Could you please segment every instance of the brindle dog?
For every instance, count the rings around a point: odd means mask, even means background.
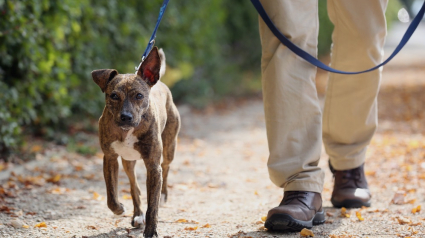
[[[104,153],[103,169],[107,192],[107,203],[110,210],[117,215],[123,215],[126,209],[118,200],[117,188],[118,176],[118,157],[121,156],[123,166],[130,182],[131,192],[134,208],[134,213],[131,224],[135,227],[142,228],[145,222],[144,216],[141,206],[141,192],[136,179],[135,166],[137,160],[143,160],[147,170],[147,199],[146,224],[144,232],[145,237],[157,236],[158,209],[161,195],[163,201],[167,201],[167,178],[170,164],[174,157],[177,143],[177,137],[180,127],[180,117],[172,98],[171,92],[166,85],[159,81],[165,70],[165,55],[155,47],[144,61],[136,74],[120,74],[114,69],[93,70],[92,75],[93,79],[105,94],[106,104],[99,122],[99,134],[101,147]],[[161,164],[161,154],[164,160]]]

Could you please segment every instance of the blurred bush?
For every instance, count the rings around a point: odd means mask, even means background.
[[[18,149],[22,142],[23,131],[54,137],[58,130],[65,127],[66,123],[75,119],[100,117],[103,106],[103,95],[91,78],[90,73],[93,69],[106,68],[114,68],[123,73],[133,73],[154,27],[162,0],[143,1],[133,0],[122,1],[116,0],[97,1],[93,0],[0,0],[0,157],[5,157],[11,150]],[[228,95],[236,96],[259,91],[262,85],[259,79],[261,50],[258,32],[258,16],[250,2],[245,0],[226,0],[199,1],[181,0],[170,2],[157,35],[156,45],[164,48],[167,58],[167,73],[163,80],[171,87],[176,101],[188,103],[200,107]],[[319,1],[321,23],[319,41],[319,53],[326,53],[330,44],[330,34],[332,27],[326,16],[326,1]]]

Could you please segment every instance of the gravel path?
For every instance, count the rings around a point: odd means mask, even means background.
[[[201,113],[192,111],[186,106],[179,107],[183,122],[176,159],[171,165],[169,180],[169,202],[160,208],[158,231],[161,237],[300,237],[300,233],[271,233],[264,230],[261,217],[266,215],[268,210],[280,202],[283,192],[269,181],[266,164],[268,154],[262,102],[254,99],[241,102],[235,102],[220,109],[211,108]],[[320,165],[326,170],[326,179],[323,195],[327,218],[326,224],[312,228],[316,237],[425,237],[425,213],[418,206],[425,208],[425,102],[423,77],[425,73],[424,64],[401,67],[391,66],[384,73],[384,81],[379,100],[380,106],[380,127],[370,146],[367,156],[366,171],[373,196],[371,208],[349,210],[346,215],[341,215],[341,210],[332,208],[330,202],[333,183],[327,164],[327,156],[323,153]],[[0,172],[0,237],[142,237],[142,230],[130,228],[132,205],[128,181],[121,167],[119,182],[120,197],[128,212],[125,217],[116,217],[107,209],[102,169],[102,153],[87,157],[68,152],[65,147],[49,146],[40,150],[36,160],[20,165],[10,165]],[[143,189],[146,178],[145,167],[141,161],[138,165],[138,180]],[[395,75],[402,75],[404,79],[414,78],[409,85],[386,83],[396,81]],[[92,141],[98,140],[92,135]],[[415,80],[420,76],[422,80]]]

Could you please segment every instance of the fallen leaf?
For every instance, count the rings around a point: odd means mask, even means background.
[[[23,227],[24,223],[20,220],[19,219],[15,219],[11,221],[11,225],[16,228],[20,228]]]
[[[414,214],[421,211],[421,205],[417,205],[419,206],[413,208],[412,211],[413,215]]]
[[[301,236],[304,237],[314,237],[314,233],[310,230],[306,228],[303,228],[300,233]]]
[[[23,225],[22,227],[26,229],[30,228],[29,227],[28,225]]]
[[[180,223],[187,223],[187,220],[185,219],[179,219],[175,222]]]
[[[211,225],[207,223],[208,224],[203,225],[202,228],[211,228]]]
[[[344,217],[348,218],[351,216],[349,215],[351,214],[347,213],[347,209],[344,207],[342,207],[341,210],[341,216]]]
[[[405,204],[406,202],[405,195],[406,197],[406,192],[402,190],[401,191],[397,191],[394,196],[391,202],[394,204],[399,205]]]
[[[267,216],[262,216],[261,219],[261,221],[265,222],[267,218]]]
[[[327,212],[326,211],[326,215],[330,217],[333,217],[335,215],[333,213]]]
[[[398,219],[399,224],[403,225],[406,224],[410,224],[411,222],[412,221],[408,218],[400,216],[401,217],[396,217],[397,221]]]
[[[52,183],[56,183],[60,181],[61,177],[61,176],[60,174],[56,174],[56,175],[51,177],[46,180],[48,182]]]
[[[123,199],[126,200],[131,200],[132,198],[132,196],[130,195],[125,195],[127,194],[123,195]]]
[[[103,197],[96,192],[93,192],[93,199],[96,200],[101,200],[102,198]]]
[[[43,228],[41,227],[47,227],[46,223],[44,222],[42,222],[37,224],[33,227]]]
[[[98,230],[98,228],[94,226],[88,226],[86,227],[87,229]]]
[[[196,227],[187,227],[183,229],[185,230],[189,230],[194,231],[192,230],[197,230],[198,226],[194,226]]]
[[[356,211],[356,217],[357,217],[359,221],[363,221],[364,219],[362,216],[360,211]]]
[[[83,170],[83,166],[81,165],[78,165],[74,166],[74,168],[76,171],[80,171]]]

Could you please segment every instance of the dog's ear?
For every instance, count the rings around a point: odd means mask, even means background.
[[[158,48],[154,47],[146,58],[143,62],[139,69],[137,73],[137,75],[141,77],[148,85],[152,87],[156,84],[160,77],[161,60],[159,55],[158,52]]]
[[[105,92],[107,85],[117,74],[118,76],[118,71],[114,69],[102,69],[98,70],[95,70],[91,72],[94,82],[101,88],[102,92]]]

